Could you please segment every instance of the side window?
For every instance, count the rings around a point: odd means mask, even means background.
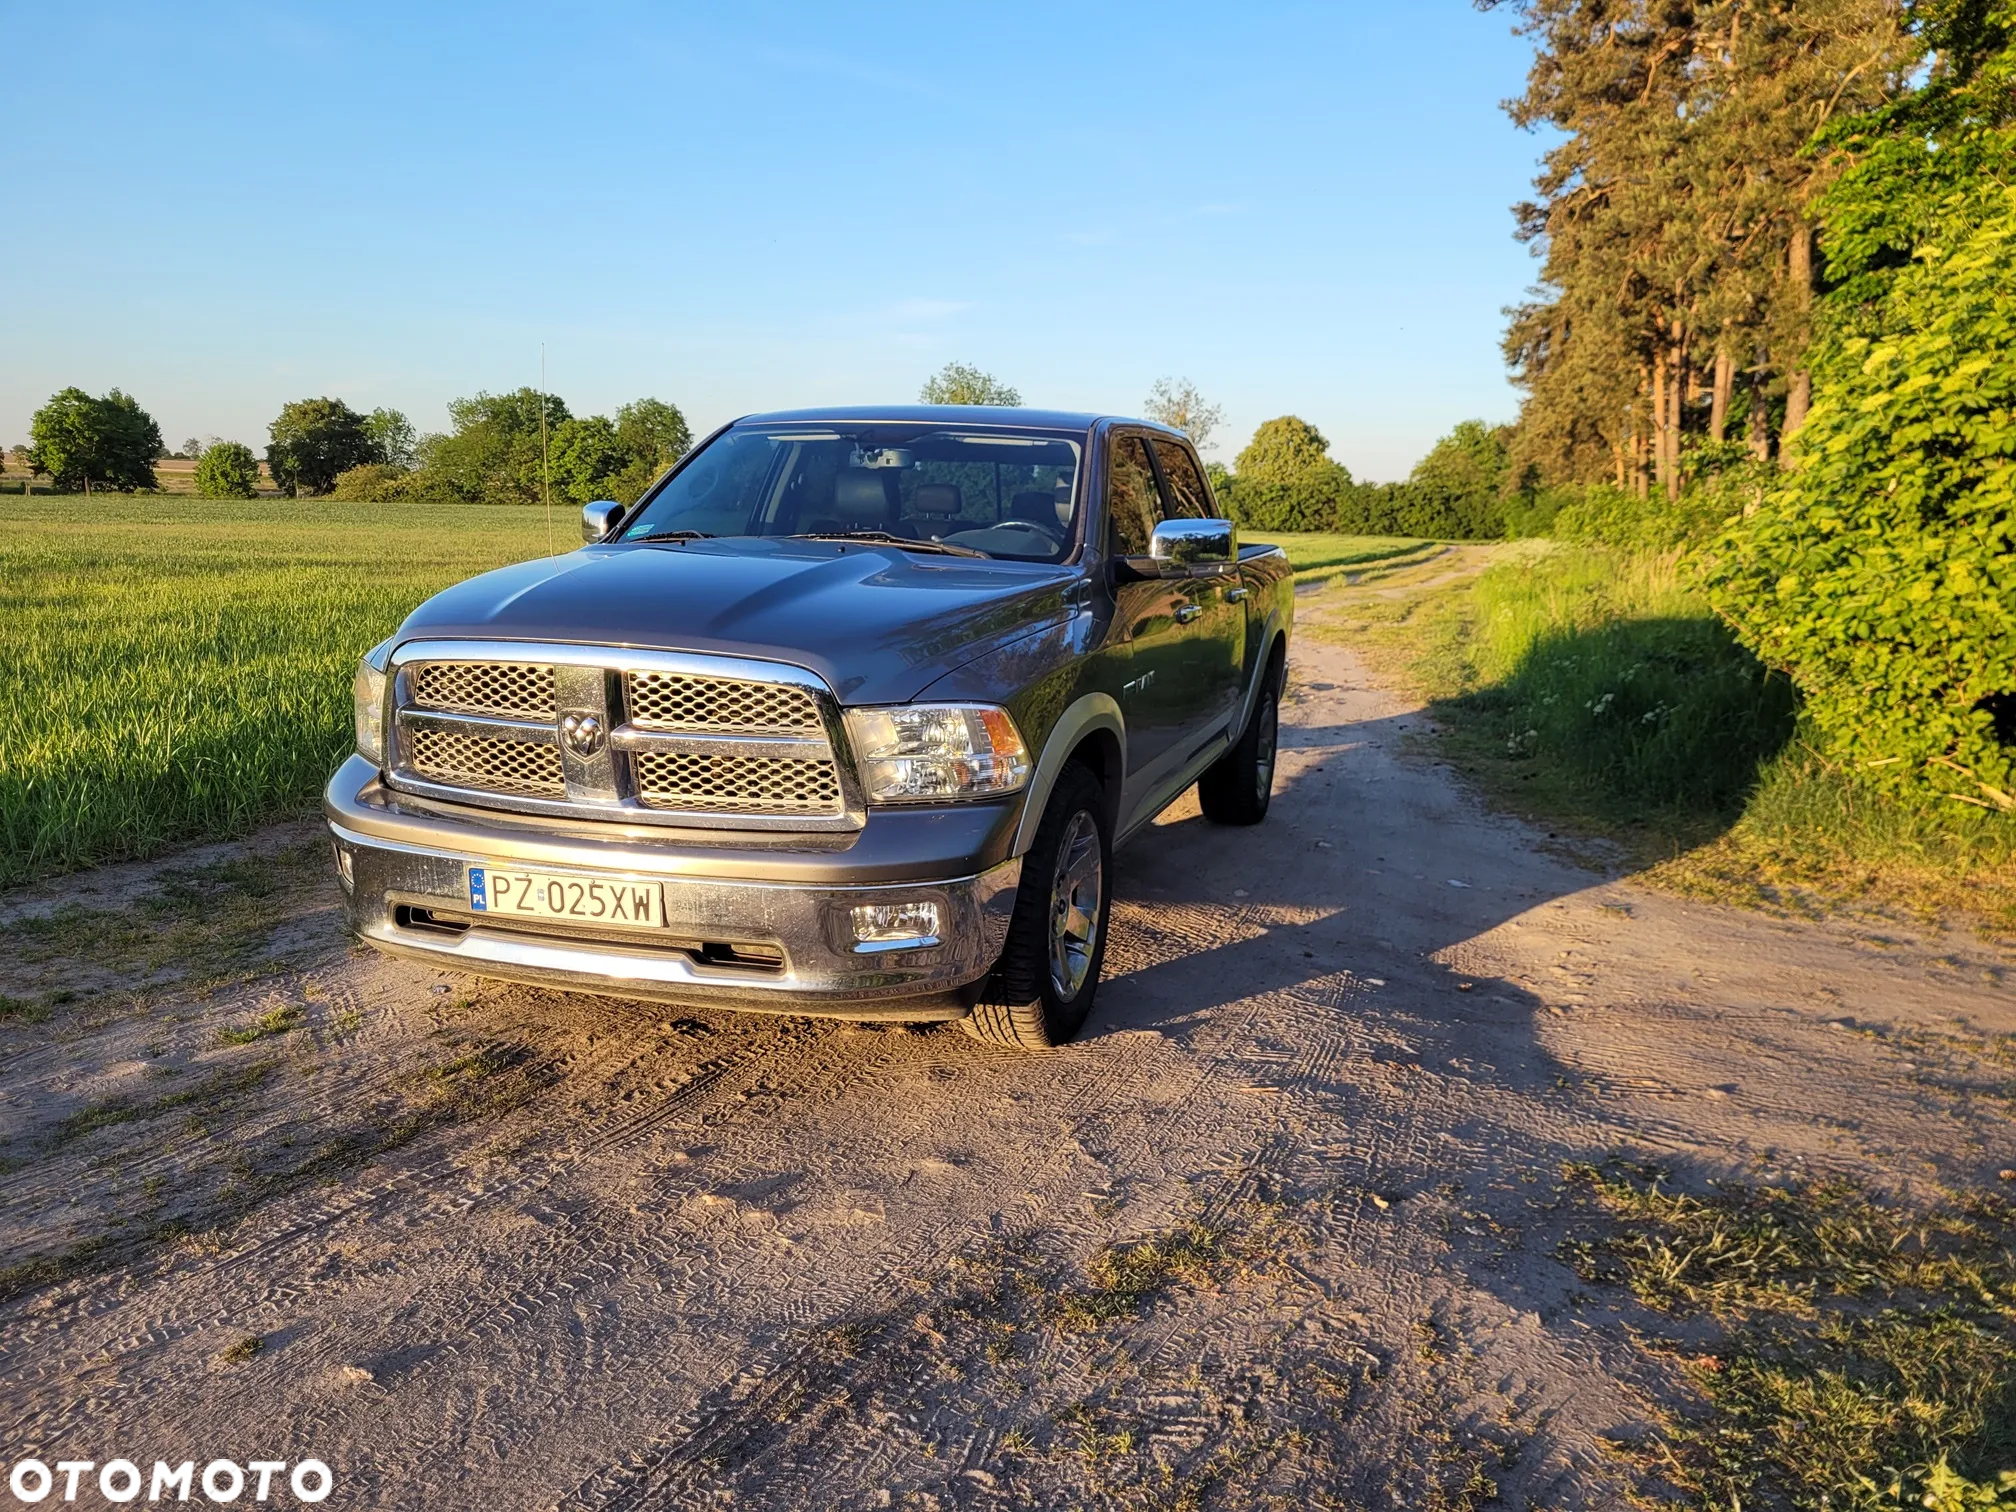
[[[1209,491],[1187,448],[1174,442],[1157,439],[1152,443],[1170,494],[1171,513],[1174,518],[1205,519],[1214,517]]]
[[[1109,451],[1107,497],[1110,548],[1115,555],[1147,555],[1151,533],[1161,517],[1160,497],[1144,443],[1139,436],[1126,436],[1115,439]]]

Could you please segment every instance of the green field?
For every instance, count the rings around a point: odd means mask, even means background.
[[[546,524],[540,513],[513,506],[389,505],[106,497],[0,497],[0,654],[10,674],[0,688],[0,887],[98,862],[149,856],[180,844],[238,835],[275,818],[307,812],[348,744],[350,682],[356,659],[426,596],[470,574],[546,552]],[[1285,537],[1301,576],[1320,577],[1409,556],[1423,543],[1357,536]],[[571,521],[559,520],[559,547],[571,545]]]
[[[350,682],[356,659],[431,592],[473,573],[546,552],[544,515],[521,507],[379,505],[102,497],[0,498],[0,778],[0,886],[99,861],[152,855],[177,844],[238,834],[273,818],[307,811],[349,742]],[[570,521],[557,520],[562,550],[573,540]]]
[[[1290,557],[1298,584],[1313,585],[1374,568],[1385,570],[1403,566],[1441,550],[1437,543],[1413,538],[1315,533],[1296,534],[1240,531],[1241,542],[1280,544]]]

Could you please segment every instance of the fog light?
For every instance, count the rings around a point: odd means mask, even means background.
[[[354,890],[354,864],[351,852],[340,843],[331,842],[341,885],[346,893]]]
[[[913,902],[898,904],[871,904],[852,907],[851,916],[855,940],[863,947],[895,948],[900,946],[929,947],[939,943],[940,913],[936,902]]]

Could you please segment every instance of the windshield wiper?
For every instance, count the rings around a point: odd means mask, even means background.
[[[712,532],[681,529],[656,532],[628,539],[634,543],[680,541],[715,538]]]
[[[804,533],[795,535],[789,538],[810,540],[855,541],[893,545],[906,550],[981,558],[987,558],[987,553],[973,548],[937,541],[915,539],[877,530],[856,530]]]

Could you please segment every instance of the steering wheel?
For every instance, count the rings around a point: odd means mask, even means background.
[[[1061,538],[1036,523],[1018,519],[1009,519],[998,522],[990,528],[1001,530],[1015,529],[1025,531],[1041,538],[1053,549],[1061,543]]]

